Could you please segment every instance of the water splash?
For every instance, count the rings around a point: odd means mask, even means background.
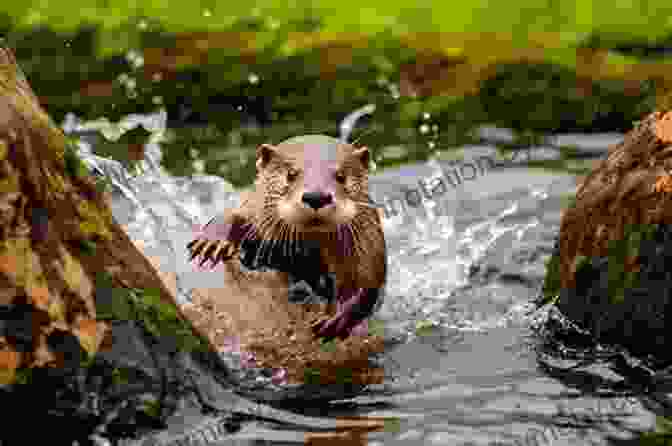
[[[114,187],[112,209],[116,220],[126,227],[132,240],[143,240],[148,254],[160,258],[165,272],[176,272],[178,284],[178,303],[188,302],[191,290],[197,286],[219,286],[220,275],[195,271],[188,262],[185,248],[195,225],[203,224],[227,206],[238,206],[239,195],[230,184],[216,176],[196,175],[189,178],[174,177],[164,171],[160,164],[162,154],[160,144],[166,129],[165,111],[152,115],[130,115],[115,125],[106,120],[84,123],[69,115],[63,126],[67,133],[81,135],[80,155],[94,173],[108,177]],[[389,253],[388,295],[378,313],[384,321],[404,328],[407,333],[412,332],[420,320],[433,324],[465,330],[476,330],[502,323],[505,314],[498,313],[482,319],[477,312],[454,311],[468,283],[469,270],[473,264],[486,257],[494,244],[508,233],[519,242],[525,233],[539,224],[539,218],[530,218],[523,222],[507,223],[507,219],[529,205],[533,208],[547,197],[547,191],[538,188],[530,191],[529,196],[510,200],[508,205],[490,218],[477,218],[475,222],[458,231],[454,220],[461,200],[455,192],[429,198],[422,194],[419,206],[409,207],[397,217],[383,219]],[[138,172],[131,174],[118,162],[93,155],[91,148],[100,136],[115,139],[140,124],[152,133]],[[374,110],[372,105],[353,111],[341,124],[341,137],[347,140],[358,119]],[[443,174],[437,159],[427,162],[431,173],[427,180]]]
[[[364,116],[369,115],[375,112],[376,108],[375,104],[368,104],[352,112],[345,117],[340,124],[340,140],[344,142],[348,142],[350,136],[356,125],[358,120]]]
[[[229,206],[236,206],[239,198],[232,185],[217,176],[199,175],[188,178],[173,177],[160,166],[162,155],[160,144],[165,135],[167,116],[165,110],[149,115],[129,115],[116,124],[105,119],[83,122],[70,113],[63,124],[64,133],[80,137],[78,153],[94,175],[107,177],[113,186],[111,206],[114,218],[126,228],[132,241],[142,241],[148,254],[161,259],[163,269],[167,272],[175,272],[177,281],[177,299],[179,303],[188,303],[191,289],[205,277],[211,281],[213,277],[194,274],[187,261],[185,248],[195,224],[203,223],[219,210]],[[140,161],[138,171],[132,174],[119,162],[93,155],[92,147],[103,138],[114,140],[137,126],[143,126],[151,135],[145,147],[144,158]]]

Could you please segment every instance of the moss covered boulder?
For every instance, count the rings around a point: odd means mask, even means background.
[[[563,215],[556,251],[549,262],[543,293],[543,302],[554,302],[565,316],[591,332],[599,342],[624,346],[633,353],[665,360],[672,358],[672,350],[665,348],[672,319],[672,225],[672,113],[665,108],[648,116],[626,135],[623,142],[611,148],[608,155],[584,181],[577,191],[575,202]]]
[[[121,437],[135,437],[165,430],[171,417],[182,421],[189,410],[197,418],[217,405],[224,412],[234,406],[229,372],[206,337],[202,337],[185,317],[153,267],[112,217],[104,187],[91,177],[70,143],[41,107],[10,51],[0,46],[0,402],[3,424],[0,444],[92,444],[104,438],[115,445]],[[171,423],[179,429],[184,422]]]

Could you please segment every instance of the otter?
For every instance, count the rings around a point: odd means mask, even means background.
[[[242,194],[240,207],[229,210],[209,221],[202,233],[187,245],[192,261],[200,256],[202,265],[209,261],[212,267],[221,262],[254,269],[269,269],[286,273],[284,277],[288,290],[293,280],[304,280],[314,289],[324,289],[324,275],[333,278],[334,288],[336,307],[335,315],[317,321],[312,327],[315,336],[328,339],[336,337],[346,339],[356,327],[364,325],[380,303],[386,279],[387,254],[379,211],[369,196],[368,187],[369,148],[352,145],[331,137],[322,135],[305,135],[288,139],[277,145],[263,144],[258,147],[256,157],[257,174],[252,191]]]

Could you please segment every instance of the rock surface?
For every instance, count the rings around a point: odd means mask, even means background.
[[[672,350],[665,348],[672,316],[672,245],[670,241],[672,217],[672,167],[672,113],[660,111],[649,115],[627,134],[623,142],[611,148],[608,155],[585,180],[577,192],[574,204],[566,210],[562,220],[557,251],[549,262],[544,289],[544,302],[554,301],[563,314],[583,328],[589,330],[599,342],[622,345],[636,355],[650,355],[662,361],[672,360]]]
[[[112,218],[105,189],[91,177],[65,136],[42,109],[10,50],[0,48],[0,405],[2,412],[1,444],[99,444],[106,437],[115,445],[120,438],[134,437],[167,427],[167,418],[212,411],[212,395],[217,395],[219,409],[228,409],[234,397],[229,371],[207,340],[194,330],[151,264],[131,242],[123,229]]]

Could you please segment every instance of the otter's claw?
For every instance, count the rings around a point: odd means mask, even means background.
[[[351,335],[352,329],[357,323],[353,323],[350,317],[347,313],[341,313],[331,318],[325,318],[318,321],[312,325],[312,329],[317,338],[325,338],[327,341],[337,337],[343,340],[347,338]]]
[[[215,264],[228,260],[234,257],[236,250],[234,244],[227,240],[219,240],[195,239],[188,244],[187,247],[190,251],[190,261],[193,261],[197,257],[202,257],[198,265],[203,266],[208,260]]]
[[[326,318],[318,321],[312,325],[312,330],[317,337],[323,337],[330,339],[337,337],[344,339],[355,333],[360,334],[365,334],[368,330],[368,325],[366,321],[372,314],[376,303],[380,297],[380,290],[376,289],[357,289],[347,291],[341,290],[338,297],[342,298],[338,305],[337,314],[330,318]]]
[[[187,248],[190,252],[190,261],[193,261],[195,257],[201,254],[203,247],[209,243],[209,241],[204,239],[195,239],[190,242],[187,246]]]

